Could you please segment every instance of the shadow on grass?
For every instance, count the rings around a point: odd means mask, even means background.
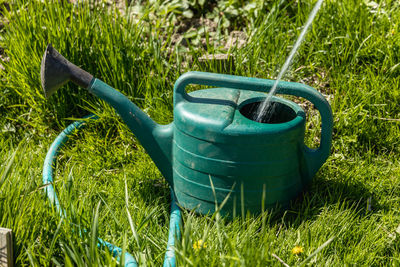
[[[291,225],[295,227],[301,225],[303,222],[315,220],[321,213],[323,209],[333,207],[343,210],[350,209],[359,217],[369,216],[377,211],[388,210],[388,206],[380,204],[374,193],[363,183],[354,179],[347,177],[342,177],[328,178],[330,173],[319,173],[312,181],[307,189],[291,202],[288,208],[276,207],[268,212],[270,219],[268,219],[270,225],[280,222]],[[168,183],[161,177],[158,179],[144,179],[140,183],[138,191],[141,195],[146,205],[153,205],[156,197],[163,203],[170,205],[171,198]],[[189,210],[182,210],[185,215],[200,218],[204,216]],[[255,219],[259,219],[260,215],[249,215]],[[232,218],[226,218],[225,223],[229,224]],[[238,216],[240,220],[241,215],[239,211]],[[211,218],[211,214],[205,217]]]
[[[355,181],[352,178],[345,182],[338,179],[327,179],[321,176],[316,176],[308,188],[303,193],[293,200],[289,208],[285,210],[276,211],[273,216],[273,220],[281,220],[284,215],[284,221],[295,226],[300,224],[305,221],[313,220],[320,214],[322,209],[331,206],[340,206],[344,209],[351,209],[360,217],[367,216],[379,210],[387,210],[388,207],[379,203],[373,193],[361,182]]]
[[[307,221],[313,221],[319,216],[324,208],[334,207],[335,210],[338,206],[341,210],[351,209],[358,217],[368,216],[380,210],[386,210],[390,207],[380,204],[372,192],[361,182],[350,179],[346,182],[336,179],[327,179],[321,175],[317,175],[306,190],[293,200],[287,208],[283,208],[278,206],[268,211],[268,224],[271,226],[279,222],[296,227]],[[187,210],[182,212],[198,218],[204,216]],[[232,221],[232,218],[225,218],[225,223],[228,224]],[[249,215],[255,219],[259,219],[262,215]],[[239,214],[234,220],[242,218]],[[245,216],[248,220],[249,213]],[[212,214],[208,215],[211,219]]]

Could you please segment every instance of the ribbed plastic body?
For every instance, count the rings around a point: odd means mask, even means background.
[[[173,156],[173,183],[175,194],[181,206],[205,214],[215,212],[216,204],[219,206],[227,199],[221,210],[222,215],[228,214],[232,216],[245,212],[257,213],[261,212],[263,207],[267,209],[277,205],[285,206],[302,191],[307,180],[302,178],[301,162],[303,158],[304,144],[303,145],[305,116],[303,110],[293,102],[279,98],[272,99],[289,107],[295,115],[293,119],[287,122],[275,124],[259,123],[245,117],[240,111],[245,104],[259,101],[266,97],[263,93],[223,88],[214,88],[194,92],[189,95],[194,99],[178,104],[175,108],[174,114],[175,122],[172,152]],[[217,103],[218,98],[226,102]],[[215,100],[209,103],[209,99]]]

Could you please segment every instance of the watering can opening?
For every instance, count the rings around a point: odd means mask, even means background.
[[[270,106],[265,114],[264,113],[260,122],[261,123],[276,124],[288,122],[296,118],[297,114],[291,107],[282,103],[273,101],[269,104]],[[247,118],[251,120],[256,121],[257,116],[255,116],[258,111],[259,107],[263,104],[263,101],[257,101],[246,104],[240,109],[240,113]]]

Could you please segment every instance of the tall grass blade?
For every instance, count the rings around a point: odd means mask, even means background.
[[[2,188],[9,174],[10,174],[11,168],[14,162],[16,154],[17,154],[18,150],[19,149],[16,149],[9,159],[7,164],[1,176],[0,181],[0,193],[2,193]]]
[[[309,261],[322,250],[332,242],[335,238],[335,236],[329,239],[319,247],[312,253],[303,261],[301,262],[299,266],[303,266]]]
[[[126,211],[128,218],[129,224],[134,238],[136,242],[138,247],[140,247],[139,235],[138,237],[138,235],[132,219],[131,215],[129,211],[129,201],[128,190],[127,186],[126,177],[125,178],[125,201]]]
[[[100,201],[99,201],[96,207],[92,224],[91,235],[90,251],[90,255],[92,260],[96,259],[97,254],[98,234],[99,213],[101,203]]]

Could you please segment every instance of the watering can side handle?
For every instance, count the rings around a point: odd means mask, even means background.
[[[286,83],[284,87],[278,88],[277,93],[283,94],[287,94],[296,96],[304,98],[310,101],[318,110],[320,114],[321,118],[321,137],[320,146],[316,149],[312,149],[308,147],[304,144],[304,151],[305,159],[307,167],[307,176],[310,180],[326,160],[329,157],[332,140],[333,120],[333,116],[331,108],[328,102],[322,94],[315,89],[309,86],[303,84],[297,83]]]
[[[319,148],[315,149],[311,149],[304,145],[304,152],[307,169],[307,177],[311,179],[329,156],[332,139],[333,119],[331,108],[329,104],[321,93],[309,86],[300,83],[286,82],[283,81],[278,83],[277,93],[282,94],[286,94],[301,97],[306,99],[313,103],[320,113],[322,121],[321,140]],[[256,78],[230,75],[213,73],[201,72],[194,71],[188,72],[179,77],[174,86],[174,106],[183,101],[190,101],[190,96],[185,92],[186,85],[193,84],[231,88],[236,89],[256,91],[267,92],[271,89],[275,81],[271,80]]]

